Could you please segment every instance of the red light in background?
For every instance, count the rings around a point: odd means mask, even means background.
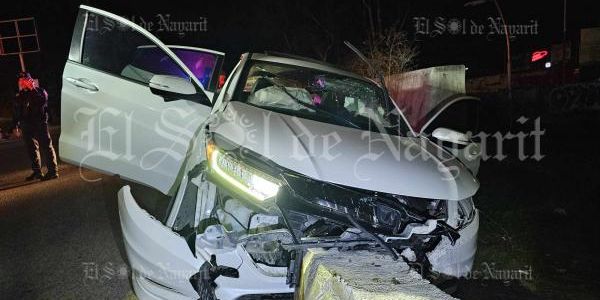
[[[547,57],[549,52],[546,50],[540,50],[532,53],[531,58],[531,62],[535,62],[540,60],[546,57],[546,55]]]
[[[226,75],[224,74],[220,74],[218,78],[218,87],[219,89],[223,87],[225,83],[226,79]]]

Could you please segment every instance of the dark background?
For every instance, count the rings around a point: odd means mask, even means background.
[[[518,159],[518,146],[515,138],[504,145],[505,159],[483,161],[479,176],[481,186],[475,198],[481,217],[477,254],[474,270],[485,271],[484,266],[492,265],[498,270],[533,269],[533,279],[523,281],[488,278],[464,280],[456,296],[467,299],[600,299],[598,272],[600,265],[598,236],[600,229],[596,221],[600,212],[600,183],[598,179],[600,140],[600,106],[591,104],[600,103],[599,83],[591,89],[583,83],[574,83],[591,102],[574,109],[563,105],[553,112],[547,109],[547,94],[563,85],[547,81],[515,90],[513,102],[506,101],[504,90],[482,95],[484,130],[490,134],[533,130],[533,121],[540,116],[543,133],[541,147],[543,160]],[[362,0],[330,1],[326,0],[292,1],[220,1],[167,1],[151,4],[146,1],[82,1],[89,5],[105,9],[128,18],[154,19],[157,14],[170,14],[172,20],[199,21],[202,16],[208,19],[208,31],[187,33],[183,36],[161,32],[152,32],[166,43],[205,47],[226,52],[226,72],[235,64],[241,52],[271,50],[287,52],[320,59],[323,48],[333,44],[325,60],[342,65],[353,56],[342,44],[345,39],[362,48],[369,29],[365,7]],[[406,31],[419,50],[416,68],[448,64],[466,64],[468,78],[505,73],[505,45],[503,36],[464,36],[448,35],[429,37],[415,35],[413,17],[465,18],[485,23],[487,18],[498,16],[493,3],[465,8],[463,0],[430,0],[396,1],[379,1],[382,28],[395,24]],[[58,107],[62,71],[66,59],[77,8],[81,1],[42,1],[23,0],[2,4],[0,19],[35,16],[39,33],[41,52],[25,56],[27,67],[49,92],[51,102]],[[94,205],[109,198],[97,196],[92,200],[79,190],[62,195],[50,194],[47,201],[61,202],[63,206],[51,205],[36,194],[22,199],[34,216],[30,218],[22,206],[8,212],[15,213],[1,231],[10,236],[1,240],[18,240],[23,247],[46,241],[36,235],[39,230],[28,227],[48,218],[55,222],[66,217],[52,215],[64,212],[71,218],[82,218]],[[532,20],[538,21],[538,35],[515,36],[512,40],[512,55],[526,57],[534,50],[546,48],[563,40],[563,1],[499,1],[509,24],[527,24]],[[596,1],[570,1],[567,14],[567,39],[572,42],[575,57],[580,28],[600,26]],[[19,57],[0,57],[0,110],[13,98],[16,86],[15,74],[19,71]],[[55,270],[81,272],[81,261],[95,260],[98,254],[56,256],[59,251],[38,254],[40,265],[49,260]],[[60,282],[75,285],[71,277],[57,278],[55,290],[48,288],[42,280],[25,281],[21,284],[7,284],[13,295],[22,296],[26,286],[40,286],[34,291],[69,292]],[[108,235],[92,248],[79,238],[59,244],[78,253],[105,248],[121,235]],[[10,242],[11,255],[1,256],[0,261],[23,254],[14,261],[31,264],[31,259]],[[24,156],[18,163],[21,173],[8,173],[0,178],[20,181],[27,171]],[[40,226],[41,232],[61,236],[72,227]],[[116,213],[113,208],[108,215],[99,215],[94,222],[114,222],[118,229]],[[64,190],[67,181],[61,178],[50,191]],[[529,121],[517,127],[514,121],[525,112]],[[94,237],[95,224],[89,223],[89,231],[81,232],[84,237]],[[524,150],[531,156],[534,146],[529,136]],[[0,155],[0,167],[12,159],[2,151]],[[64,267],[63,259],[74,261],[71,269]],[[77,189],[89,189],[87,183],[77,183]],[[78,178],[76,168],[72,167],[72,181]],[[80,295],[93,295],[84,286]],[[114,195],[115,184],[104,195]],[[16,193],[26,193],[28,189],[12,189]],[[46,205],[44,211],[36,207],[38,203]],[[42,185],[38,194],[48,194]],[[71,203],[77,198],[81,209]],[[25,278],[38,273],[28,271]],[[566,96],[559,101],[572,101]],[[29,235],[18,232],[32,230]],[[316,26],[313,17],[322,25]],[[515,69],[522,67],[515,61]],[[19,198],[5,193],[11,199]]]
[[[170,14],[172,20],[197,21],[204,16],[208,21],[208,27],[206,32],[189,32],[184,36],[163,32],[152,32],[165,42],[210,48],[227,52],[226,70],[230,69],[242,52],[270,50],[286,52],[322,59],[317,52],[330,44],[329,39],[333,39],[327,60],[332,63],[343,64],[351,55],[342,42],[348,40],[361,47],[368,31],[368,20],[366,10],[362,0],[333,1],[329,0],[285,1],[233,1],[229,0],[211,1],[164,1],[150,4],[146,1],[51,1],[21,0],[4,4],[0,13],[0,20],[23,17],[35,17],[38,29],[41,53],[25,54],[27,69],[40,79],[53,96],[60,88],[60,76],[66,58],[78,5],[85,4],[105,9],[128,18],[155,20],[157,14]],[[464,0],[380,1],[380,9],[376,10],[375,1],[369,0],[375,16],[380,15],[382,28],[395,25],[406,31],[419,49],[416,65],[420,67],[448,64],[465,64],[469,69],[468,76],[500,73],[504,71],[505,61],[505,44],[503,36],[444,35],[436,37],[415,36],[414,17],[439,17],[465,19],[485,23],[488,17],[497,18],[498,14],[492,2],[472,7],[464,7]],[[538,35],[515,36],[512,40],[512,51],[514,56],[562,41],[563,0],[546,1],[536,0],[532,1],[499,1],[509,24],[528,24],[532,19],[538,22]],[[568,38],[577,42],[580,28],[600,25],[600,20],[592,7],[593,1],[569,1],[567,14]],[[0,56],[0,91],[5,98],[16,88],[15,73],[19,71],[18,56]],[[313,21],[313,17],[319,21],[320,27]]]

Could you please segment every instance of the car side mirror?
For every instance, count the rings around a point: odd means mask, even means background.
[[[471,143],[470,136],[464,133],[456,131],[451,129],[441,127],[434,130],[432,134],[433,137],[439,140],[456,144],[463,145],[467,145]]]
[[[197,91],[197,90],[193,83],[186,79],[177,76],[167,75],[153,75],[148,84],[152,93],[163,97],[164,101],[166,102],[178,100],[188,100],[211,106],[211,102],[203,91]]]

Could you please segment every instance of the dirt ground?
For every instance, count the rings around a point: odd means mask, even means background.
[[[598,238],[600,227],[596,222],[600,208],[599,198],[600,186],[597,173],[600,168],[598,153],[600,149],[600,113],[596,112],[541,116],[542,129],[546,130],[541,139],[541,153],[545,156],[539,161],[530,158],[524,161],[518,159],[517,145],[514,141],[506,143],[504,148],[508,158],[501,161],[492,159],[482,163],[480,174],[481,187],[476,197],[476,203],[481,213],[478,249],[472,278],[461,281],[456,296],[467,299],[598,299],[600,295],[600,280],[594,275],[600,266]],[[513,132],[520,130],[527,132],[534,128],[531,120],[518,128],[513,128]],[[532,138],[526,138],[526,151],[530,156],[534,150]]]

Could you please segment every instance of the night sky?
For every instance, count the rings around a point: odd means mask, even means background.
[[[207,18],[207,31],[188,32],[183,35],[165,31],[153,33],[166,43],[196,46],[224,51],[228,56],[225,69],[231,68],[242,52],[272,50],[319,58],[318,52],[329,43],[333,45],[328,53],[327,61],[338,64],[343,63],[351,55],[342,42],[347,39],[360,47],[365,38],[369,23],[362,0],[330,1],[323,0],[297,1],[164,1],[156,4],[145,1],[38,1],[22,0],[3,5],[0,19],[6,19],[32,16],[36,18],[39,33],[41,52],[26,55],[27,69],[40,79],[52,95],[60,89],[60,77],[66,58],[78,5],[83,3],[110,11],[131,19],[158,22],[158,15],[169,15],[172,21],[198,21]],[[436,17],[441,17],[445,20],[455,19],[464,22],[488,25],[488,18],[499,16],[492,2],[472,7],[464,7],[465,0],[452,0],[385,1],[381,0],[379,12],[382,28],[395,24],[405,30],[418,48],[420,53],[416,62],[418,67],[446,64],[466,64],[469,68],[469,76],[504,72],[504,36],[498,35],[450,34],[447,26],[445,33],[434,37],[416,33],[415,18],[423,17],[430,19],[431,30]],[[562,41],[562,31],[563,1],[499,1],[509,24],[527,24],[538,22],[537,34],[517,35],[512,38],[512,49],[515,56]],[[600,26],[600,21],[590,1],[570,1],[568,9],[568,38],[577,41],[580,28]],[[8,95],[7,91],[15,86],[14,77],[19,68],[18,57],[0,57],[0,96]],[[377,14],[375,4],[373,15]]]

